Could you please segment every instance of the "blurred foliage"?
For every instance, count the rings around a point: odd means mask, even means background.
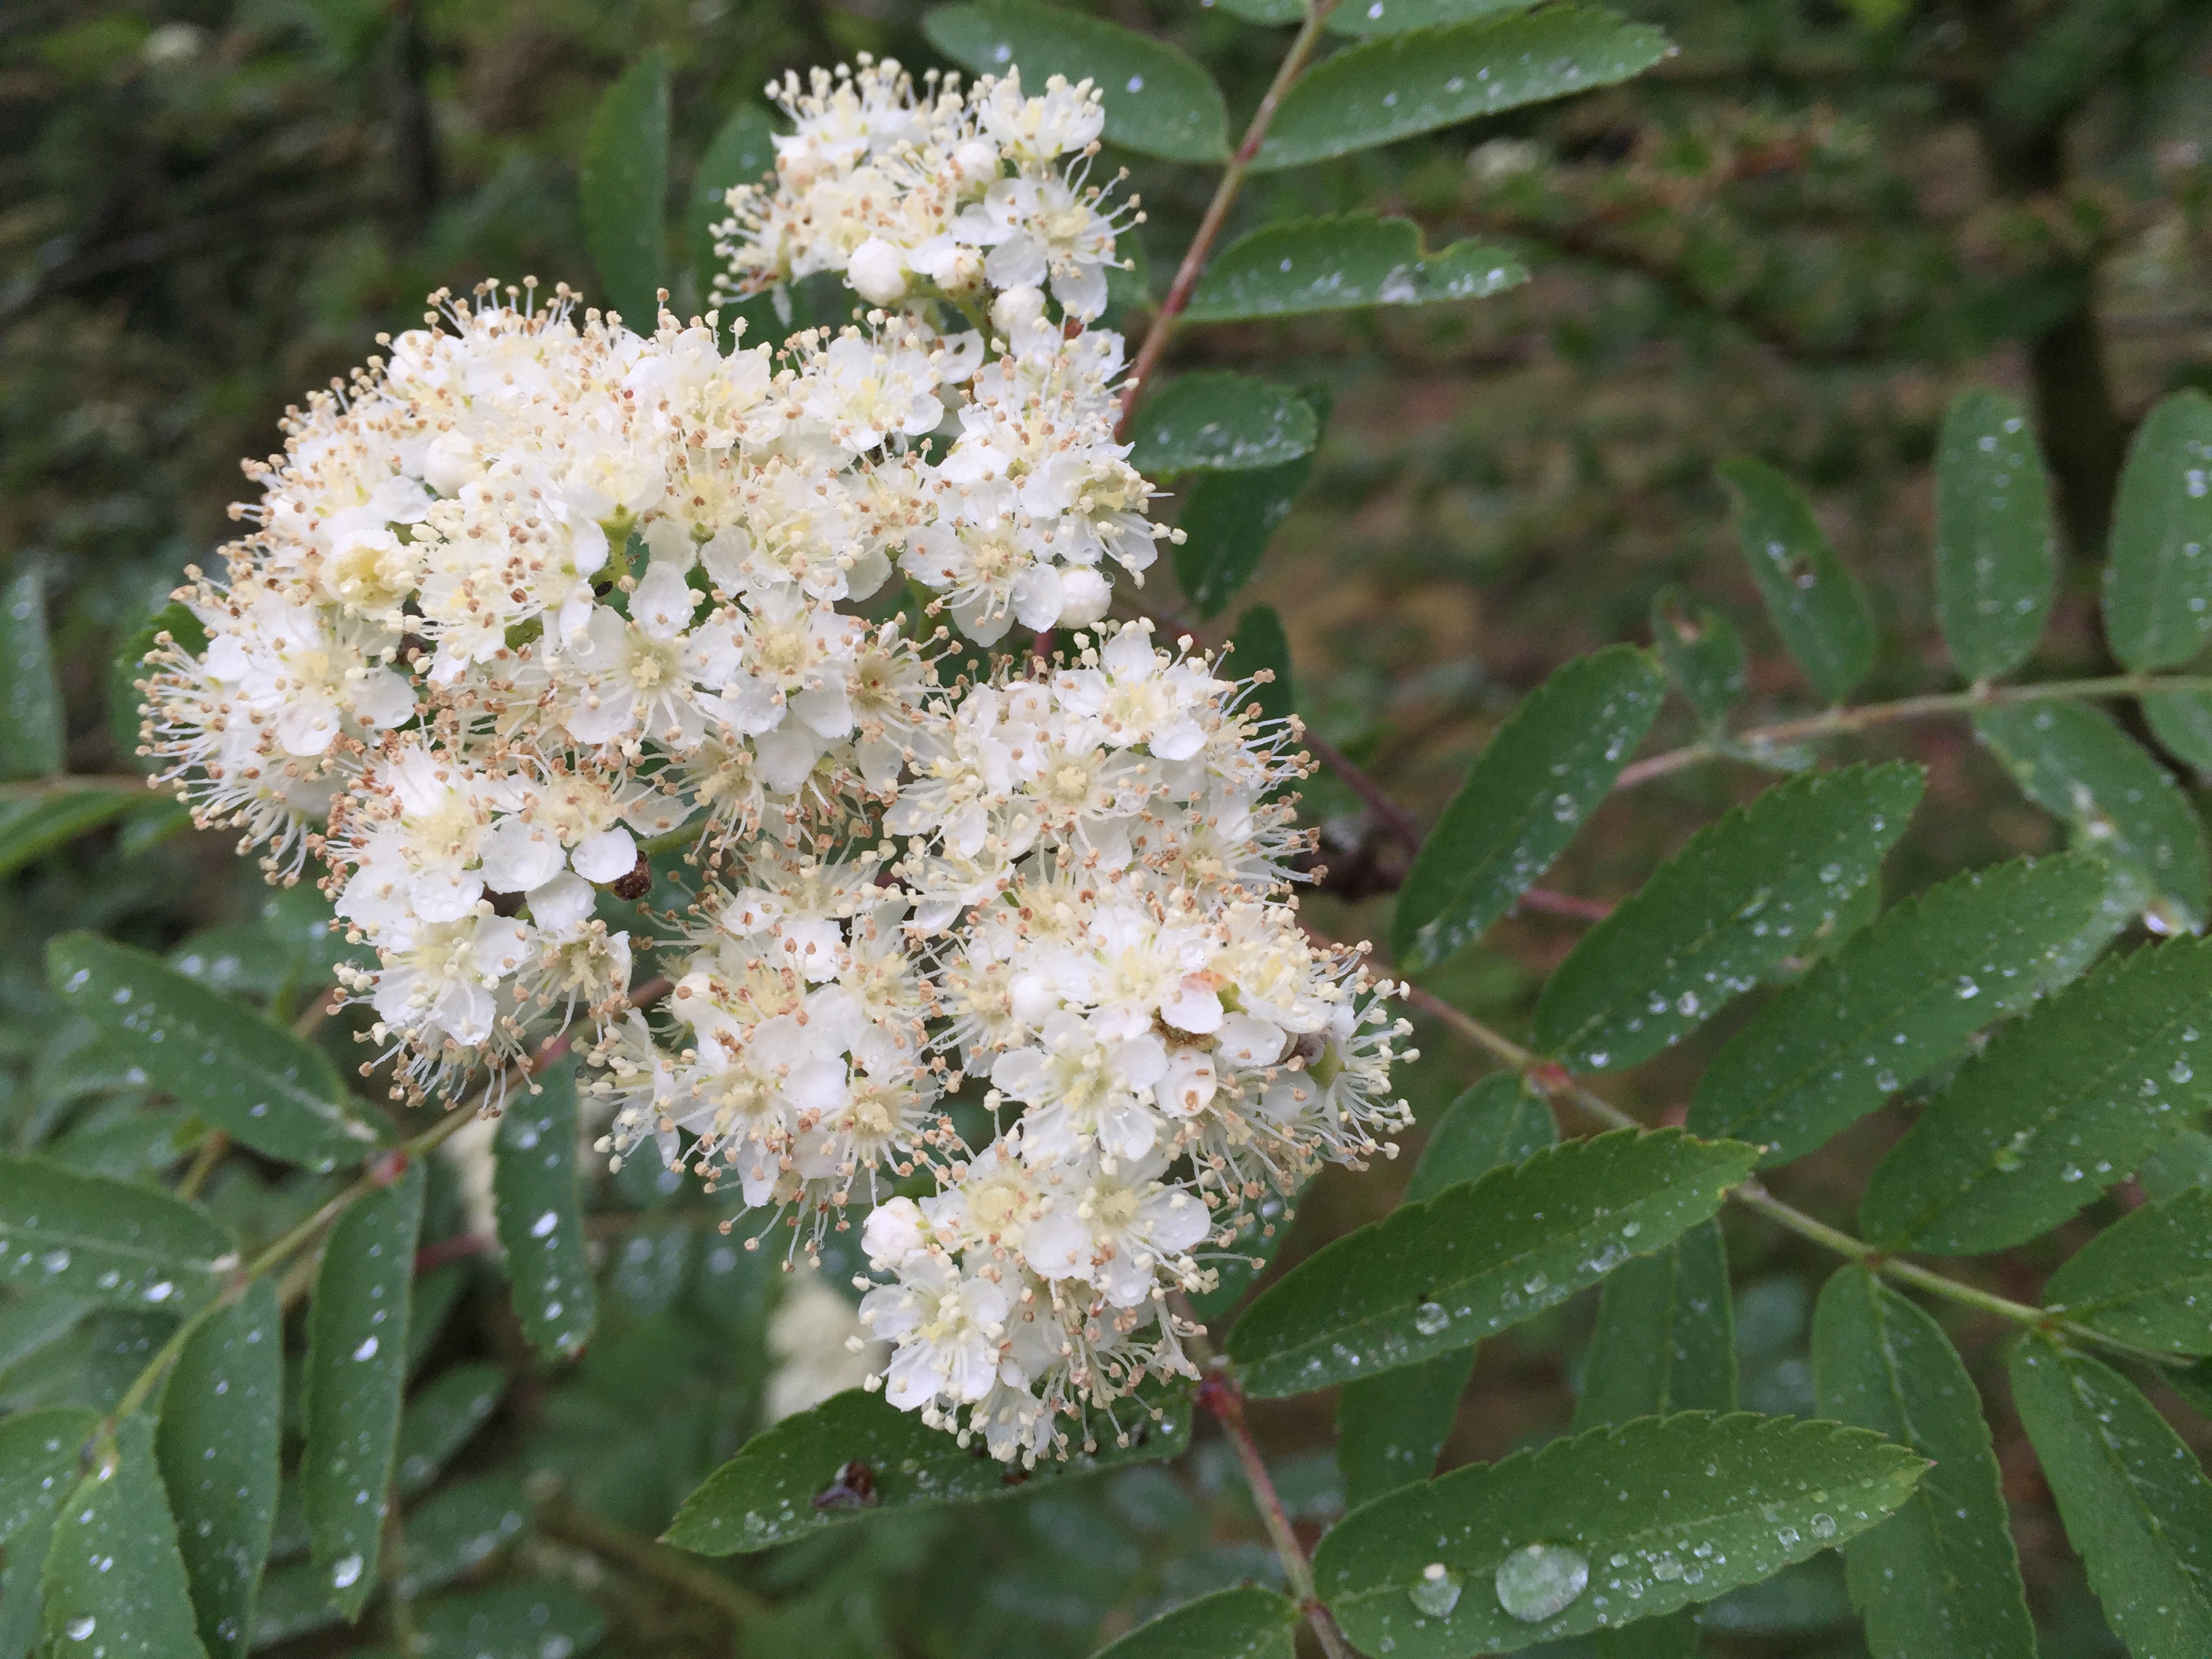
[[[1873,593],[1884,645],[1865,696],[1926,689],[1940,665],[1927,564],[1936,427],[1954,391],[1993,384],[2026,400],[2053,466],[2067,553],[2039,672],[2099,672],[2095,573],[2126,434],[2159,392],[2212,380],[2212,8],[2174,0],[1634,0],[1682,51],[1629,86],[1251,184],[1231,225],[1382,205],[1419,221],[1430,247],[1477,234],[1516,243],[1534,280],[1481,304],[1184,331],[1176,362],[1270,356],[1277,378],[1326,390],[1335,411],[1313,477],[1249,593],[1280,613],[1304,715],[1420,811],[1432,813],[1502,714],[1568,656],[1647,629],[1655,597],[1680,584],[1743,625],[1752,709],[1808,705],[1735,552],[1716,460],[1757,454],[1812,488],[1828,536]],[[649,47],[672,69],[674,206],[726,117],[774,73],[866,52],[933,63],[908,1],[251,0],[171,4],[15,0],[0,13],[0,550],[46,583],[76,772],[127,771],[107,701],[112,651],[224,535],[238,458],[268,450],[284,404],[365,357],[437,287],[532,274],[597,291],[576,210],[578,161],[598,98]],[[887,1516],[726,1571],[652,1544],[678,1498],[757,1424],[775,1274],[719,1237],[712,1214],[634,1168],[599,1182],[592,1200],[611,1289],[591,1352],[560,1372],[531,1363],[495,1282],[458,1250],[434,1362],[496,1359],[516,1380],[457,1468],[531,1472],[536,1523],[476,1574],[562,1577],[601,1601],[613,1653],[1081,1653],[1175,1601],[1279,1571],[1218,1440],[1187,1460],[958,1514]],[[309,895],[270,895],[224,842],[149,805],[13,875],[0,890],[0,1137],[103,1172],[149,1179],[182,1160],[190,1129],[58,1025],[40,945],[76,927],[141,943],[289,1018],[315,975]],[[1932,767],[1929,809],[1892,868],[1903,888],[2056,837],[1956,727],[1884,738]],[[1485,1346],[1446,1462],[1492,1457],[1565,1429],[1591,1314],[1586,1298]],[[1743,1403],[1763,1412],[1812,1412],[1807,1328],[1820,1259],[1735,1217]],[[1617,897],[1749,776],[1709,769],[1605,808],[1550,881],[1576,894]],[[1999,1412],[1999,1443],[2031,1591],[2051,1659],[2113,1652],[2015,1424]],[[1718,1604],[1705,1619],[1714,1652],[1841,1656],[1862,1650],[1828,1559]],[[0,1405],[112,1402],[160,1334],[158,1316],[100,1314],[21,1363],[0,1351]],[[1340,937],[1382,936],[1401,854],[1340,781],[1322,775],[1307,797],[1334,870],[1316,908]],[[1437,991],[1510,1027],[1576,935],[1571,921],[1529,915],[1430,976]],[[1214,71],[1238,121],[1258,100],[1284,36],[1192,4],[1121,0],[1097,9],[1181,43]],[[1308,1539],[1335,1510],[1325,1399],[1255,1412]],[[1212,188],[1204,171],[1136,162],[1148,282],[1161,291]],[[1789,1174],[1795,1200],[1832,1212],[1903,1120],[1893,1107]],[[1289,1255],[1385,1209],[1401,1178],[1331,1176],[1308,1198]],[[231,1162],[206,1195],[224,1219],[264,1237],[313,1196]],[[1674,1110],[1726,1020],[1617,1097],[1647,1119]],[[1480,1066],[1439,1031],[1407,1091],[1427,1116]],[[1991,1288],[2027,1295],[2057,1260],[2050,1242],[1990,1263]],[[677,310],[699,301],[688,247],[670,249]],[[428,1239],[465,1235],[458,1194],[440,1191]],[[1978,1377],[1994,1373],[1990,1331],[1959,1329]],[[1131,284],[1116,321],[1139,333],[1149,301]]]

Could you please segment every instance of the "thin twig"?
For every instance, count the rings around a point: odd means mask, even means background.
[[[197,1199],[229,1144],[229,1137],[222,1130],[213,1130],[202,1141],[178,1188],[179,1195],[190,1199]]]
[[[1197,1403],[1217,1417],[1232,1445],[1264,1523],[1282,1564],[1293,1595],[1329,1659],[1355,1659],[1354,1652],[1317,1594],[1309,1559],[1297,1538],[1243,1416],[1243,1393],[1228,1371],[1218,1369],[1209,1373],[1196,1392]]]
[[[1225,168],[1168,292],[1147,331],[1123,388],[1116,438],[1125,438],[1136,406],[1166,347],[1175,326],[1188,303],[1248,171],[1283,100],[1319,45],[1323,23],[1339,0],[1310,0],[1305,19]]]

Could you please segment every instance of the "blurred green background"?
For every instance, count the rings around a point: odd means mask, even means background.
[[[1608,641],[1644,639],[1654,594],[1679,582],[1729,611],[1751,641],[1753,715],[1812,706],[1755,602],[1712,463],[1756,453],[1803,483],[1885,626],[1870,700],[1942,685],[1929,571],[1935,428],[1954,392],[1990,384],[2028,399],[2058,483],[2069,550],[2040,675],[2106,671],[2094,599],[2114,481],[2130,426],[2160,392],[2212,380],[2212,8],[2177,0],[1636,0],[1682,50],[1628,86],[1254,183],[1232,223],[1376,204],[1419,220],[1431,246],[1476,232],[1517,243],[1534,280],[1495,301],[1182,333],[1171,367],[1233,362],[1328,390],[1334,410],[1314,477],[1249,592],[1288,623],[1300,712],[1421,814],[1433,814],[1499,717],[1562,660]],[[426,290],[529,274],[597,290],[577,211],[577,161],[597,100],[651,46],[673,66],[672,305],[699,301],[692,170],[724,119],[772,74],[866,52],[933,64],[907,0],[715,0],[596,5],[573,0],[264,0],[170,6],[15,0],[0,9],[0,554],[44,582],[69,708],[72,771],[128,770],[107,672],[113,649],[226,535],[240,458],[274,447],[280,412],[418,318]],[[765,1286],[698,1224],[697,1200],[630,1178],[599,1194],[617,1304],[580,1369],[519,1382],[469,1459],[562,1476],[570,1498],[519,1547],[611,1609],[610,1650],[629,1653],[1079,1653],[1172,1598],[1277,1569],[1216,1442],[1188,1462],[965,1514],[886,1516],[747,1568],[743,1606],[718,1607],[647,1542],[683,1491],[744,1434],[757,1401]],[[58,1078],[42,940],[83,926],[219,964],[208,971],[288,1013],[306,896],[274,902],[226,840],[148,809],[0,884],[0,1082],[9,1147],[76,1143],[88,1167],[152,1177],[166,1154],[141,1097]],[[1891,876],[1898,890],[2058,837],[1958,725],[1928,724],[1862,745],[1929,765],[1929,797]],[[1565,1427],[1586,1299],[1485,1346],[1447,1462],[1492,1457]],[[1810,1412],[1805,1324],[1826,1260],[1731,1217],[1747,1407]],[[1616,899],[1754,776],[1727,765],[1686,772],[1609,804],[1548,879],[1570,894]],[[1994,1329],[1954,1328],[1998,1397],[1999,1453],[2050,1659],[2118,1652],[2085,1591],[1996,1376]],[[1832,1556],[1708,1615],[1714,1653],[1861,1653]],[[1314,910],[1340,937],[1382,936],[1401,853],[1326,775],[1307,793],[1332,869]],[[1577,933],[1571,921],[1530,915],[1432,976],[1437,987],[1509,1029]],[[1192,3],[1127,0],[1097,10],[1180,43],[1215,72],[1242,122],[1287,37]],[[1132,159],[1145,282],[1160,291],[1212,188],[1208,172]],[[1304,1524],[1334,1513],[1326,1397],[1255,1413]],[[31,1376],[0,1368],[0,1406],[118,1386],[143,1337],[117,1315]],[[1903,1118],[1894,1108],[1786,1173],[1795,1202],[1838,1217]],[[1334,1171],[1300,1212],[1291,1256],[1388,1207],[1404,1163],[1361,1176]],[[441,1352],[524,1361],[499,1299],[462,1274]],[[1725,1019],[1617,1088],[1620,1104],[1656,1121],[1738,1022]],[[1408,1092],[1430,1115],[1482,1068],[1440,1032],[1427,1032]],[[1978,1265],[1992,1287],[2025,1297],[2112,1200],[2056,1241]],[[1140,334],[1147,301],[1132,283],[1110,321]],[[337,1651],[354,1638],[324,1632],[287,1650]],[[1146,600],[1180,607],[1164,567]]]

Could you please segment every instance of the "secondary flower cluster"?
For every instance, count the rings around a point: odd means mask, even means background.
[[[1402,1025],[1346,954],[1312,945],[1285,896],[1302,837],[1284,794],[1304,760],[1215,660],[1156,642],[1150,623],[1105,623],[1111,568],[1142,571],[1162,531],[1142,514],[1152,490],[1113,439],[1121,341],[1096,326],[1093,246],[1051,216],[1097,211],[1048,164],[1092,145],[1099,106],[1088,84],[1024,99],[1013,78],[915,95],[893,64],[782,89],[796,124],[771,188],[740,193],[733,276],[748,283],[836,269],[883,302],[871,240],[898,250],[902,307],[765,349],[728,348],[714,317],[638,334],[570,298],[484,287],[288,418],[285,453],[256,467],[251,532],[179,593],[204,640],[164,635],[146,684],[146,750],[204,823],[236,827],[284,882],[318,860],[339,917],[376,959],[349,975],[398,1095],[420,1099],[586,1015],[607,1153],[688,1166],[812,1253],[858,1205],[873,1270],[860,1317],[888,1350],[888,1397],[1012,1459],[1060,1450],[1152,1374],[1188,1369],[1168,1293],[1200,1287],[1263,1196],[1291,1193],[1320,1162],[1370,1157],[1406,1119],[1388,1080]],[[1057,653],[957,658],[941,614],[981,647],[1020,627],[1074,630]],[[630,1005],[634,951],[665,951],[669,993],[650,1012]],[[694,890],[635,943],[635,902],[659,880]]]

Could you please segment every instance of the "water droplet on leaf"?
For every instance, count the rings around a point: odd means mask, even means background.
[[[1535,1543],[1510,1553],[1497,1569],[1495,1585],[1499,1604],[1512,1618],[1536,1624],[1551,1618],[1577,1600],[1589,1583],[1589,1559],[1578,1550],[1562,1545]]]

